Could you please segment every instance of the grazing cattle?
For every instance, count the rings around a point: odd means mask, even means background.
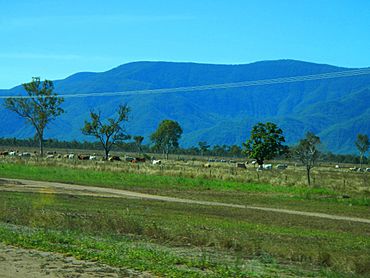
[[[236,163],[236,167],[239,168],[247,169],[246,168],[246,167],[245,163]]]
[[[75,154],[68,154],[68,159],[74,159],[75,158]]]
[[[52,154],[50,154],[46,156],[46,159],[53,159],[54,157],[54,155]]]
[[[365,171],[366,172],[370,172],[370,168],[366,168]]]
[[[335,165],[335,169],[339,169],[341,167],[339,165]]]
[[[9,155],[9,152],[7,151],[2,151],[4,152],[0,152],[0,155],[5,156]]]
[[[133,163],[143,163],[147,160],[144,158],[136,158],[131,161]]]
[[[351,168],[348,169],[351,171],[358,171],[359,168],[355,167]]]
[[[215,159],[208,159],[208,162],[215,162]]]
[[[55,155],[56,153],[56,151],[47,151],[47,153],[45,154],[50,155]]]
[[[12,156],[16,156],[17,154],[17,152],[16,151],[13,151],[9,152],[9,155]]]
[[[18,155],[20,157],[31,157],[31,153],[27,152],[23,152]]]
[[[272,164],[264,164],[262,165],[263,169],[264,170],[271,170],[272,168]]]
[[[133,162],[131,161],[135,160],[135,158],[127,156],[123,159],[127,162]]]
[[[277,169],[282,170],[286,169],[288,166],[287,164],[278,164],[276,167]]]
[[[83,155],[79,154],[78,157],[79,160],[89,160],[90,156],[88,155]]]
[[[89,158],[89,160],[95,160],[98,158],[94,155],[90,155]]]
[[[161,165],[161,160],[153,160],[152,163],[154,165]]]
[[[203,165],[203,167],[208,168],[212,167],[211,166],[211,164],[207,163]]]
[[[110,156],[108,160],[112,162],[115,161],[121,161],[120,157],[116,156],[111,156],[111,158]]]

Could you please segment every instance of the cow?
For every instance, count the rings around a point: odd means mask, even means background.
[[[161,160],[152,160],[152,165],[161,165],[162,161],[161,163]]]
[[[355,171],[353,172],[358,171],[359,168],[355,167],[351,168],[349,168],[349,171]]]
[[[10,151],[9,154],[11,156],[16,156],[17,155],[17,151]]]
[[[208,168],[212,167],[211,166],[211,164],[209,163],[207,163],[203,165],[203,167]]]
[[[98,158],[94,155],[90,155],[89,158],[89,160],[95,160]]]
[[[365,171],[366,172],[370,172],[370,168],[366,168]]]
[[[335,165],[335,169],[339,169],[341,167],[339,165]]]
[[[4,152],[0,152],[0,155],[5,156],[9,155],[9,152],[7,151],[2,151]]]
[[[147,160],[144,158],[136,158],[131,161],[133,163],[143,163]]]
[[[68,159],[74,159],[75,158],[75,154],[71,153],[73,154],[68,154]]]
[[[127,156],[123,159],[127,162],[133,162],[131,161],[135,160],[135,158]]]
[[[108,160],[112,162],[115,161],[121,161],[121,158],[117,156],[111,156],[111,158],[110,156]]]
[[[52,154],[48,154],[46,157],[46,159],[53,159],[54,157],[54,155]]]
[[[245,163],[236,163],[236,168],[241,168],[246,169],[246,167]]]
[[[266,170],[271,170],[272,168],[272,164],[263,164],[263,169]]]
[[[31,157],[31,153],[27,152],[23,152],[18,155],[20,157]]]
[[[279,164],[275,167],[280,170],[284,170],[289,166],[287,164]]]
[[[90,156],[88,155],[83,155],[79,154],[78,157],[79,160],[89,160]]]

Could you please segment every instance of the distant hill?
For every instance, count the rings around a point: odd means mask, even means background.
[[[88,138],[82,135],[80,130],[91,109],[100,109],[106,115],[112,115],[120,103],[128,103],[132,110],[127,128],[129,134],[142,135],[148,140],[149,136],[156,128],[159,122],[164,119],[178,120],[184,130],[182,146],[196,145],[200,141],[206,141],[212,144],[240,144],[245,141],[252,126],[259,121],[273,121],[283,128],[288,144],[294,144],[309,130],[321,136],[325,149],[339,153],[348,153],[355,152],[354,141],[358,133],[370,133],[370,75],[260,86],[177,93],[83,98],[68,98],[64,104],[65,114],[50,125],[45,136],[62,140],[83,140]],[[112,92],[132,90],[167,88],[236,82],[344,71],[350,69],[292,60],[278,60],[276,61],[265,61],[241,65],[225,65],[161,62],[136,62],[122,65],[108,71],[100,73],[85,72],[75,74],[64,79],[55,81],[56,92],[62,94],[96,92]],[[1,137],[29,137],[34,135],[32,128],[24,126],[23,120],[0,107],[0,117],[2,122]],[[7,90],[0,90],[0,95],[14,95],[22,92],[22,86]]]

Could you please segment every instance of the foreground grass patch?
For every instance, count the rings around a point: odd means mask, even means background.
[[[370,248],[370,226],[365,224],[297,216],[253,211],[230,208],[208,207],[175,203],[168,203],[153,201],[73,196],[4,192],[0,196],[0,221],[47,231],[68,231],[67,235],[71,234],[91,238],[116,239],[114,238],[131,239],[143,243],[146,247],[163,250],[154,246],[184,249],[182,253],[188,255],[194,253],[189,247],[207,250],[221,258],[216,265],[231,265],[243,273],[253,273],[250,268],[243,268],[251,260],[273,263],[280,267],[287,263],[292,265],[303,264],[299,269],[309,269],[313,271],[321,268],[331,272],[342,272],[348,276],[354,274],[369,274]],[[178,264],[174,260],[173,264],[185,266],[188,271],[189,265],[182,262]],[[201,255],[194,259],[204,261],[208,256]],[[219,273],[212,268],[204,267],[210,271]],[[225,260],[228,255],[232,259]]]

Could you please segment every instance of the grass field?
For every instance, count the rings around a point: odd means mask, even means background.
[[[370,224],[309,217],[243,209],[120,198],[105,198],[35,193],[0,192],[0,240],[5,243],[74,255],[79,258],[99,261],[115,266],[124,266],[161,276],[180,277],[279,277],[283,276],[312,277],[366,277],[370,275]],[[0,163],[0,177],[55,181],[133,190],[141,192],[193,199],[219,201],[230,203],[266,206],[365,218],[370,219],[368,173],[349,173],[327,169],[316,173],[316,186],[309,188],[301,183],[293,184],[288,179],[298,178],[299,170],[280,172],[260,173],[259,181],[250,179],[249,175],[256,175],[255,171],[241,171],[222,165],[211,168],[212,173],[196,164],[174,163],[155,168],[151,165],[132,165],[124,163],[111,164],[96,162],[84,162],[69,163],[61,161],[7,161]],[[343,176],[347,180],[347,184],[324,186],[337,178],[342,183]],[[329,180],[317,181],[319,176]],[[285,175],[289,176],[286,182]]]

